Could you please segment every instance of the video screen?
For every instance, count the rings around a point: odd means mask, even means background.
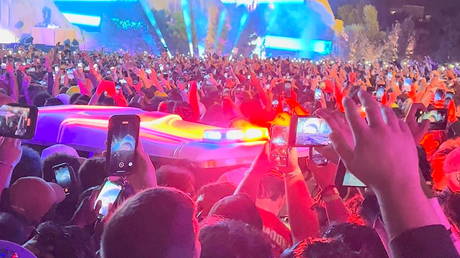
[[[319,118],[311,117],[299,117],[297,121],[296,131],[295,138],[295,146],[322,146],[330,144],[329,136],[331,132],[331,130],[325,120]]]
[[[30,112],[30,108],[26,107],[22,107],[6,105],[0,106],[0,135],[5,136],[18,138],[22,138],[26,137],[28,133],[28,129],[31,125]]]
[[[289,136],[289,126],[278,126],[274,125],[276,126],[272,126],[270,134],[270,157],[273,162],[280,166],[287,166],[288,158]]]
[[[433,109],[435,110],[430,110],[426,112],[422,112],[418,117],[417,121],[420,123],[424,120],[429,120],[430,124],[430,130],[443,130],[446,128],[447,124],[447,110],[445,109]]]
[[[122,186],[111,181],[107,180],[104,184],[96,200],[95,205],[100,201],[101,201],[101,207],[98,213],[104,216],[106,216],[107,215],[110,204],[113,204],[117,199],[122,189]]]
[[[124,173],[134,166],[134,160],[136,144],[136,136],[138,132],[138,124],[132,123],[124,120],[121,124],[116,125],[116,128],[113,128],[113,132],[110,153],[111,153],[110,164],[111,171],[115,173]]]
[[[55,169],[55,175],[56,183],[58,184],[65,189],[67,189],[71,187],[72,185],[72,181],[70,173],[69,168],[68,166],[62,166]]]
[[[366,184],[365,184],[356,177],[351,173],[347,170],[345,173],[343,180],[343,186],[358,187],[366,187]]]
[[[377,100],[381,101],[385,92],[385,88],[383,87],[379,87],[376,92],[376,96]]]

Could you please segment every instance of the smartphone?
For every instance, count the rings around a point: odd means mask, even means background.
[[[0,136],[22,139],[30,139],[34,137],[37,120],[38,111],[36,107],[30,106],[24,106],[16,104],[8,104],[0,107]]]
[[[290,98],[292,94],[292,86],[290,82],[286,82],[288,83],[285,83],[285,89],[284,87],[285,95],[286,97]]]
[[[325,146],[330,144],[329,136],[331,132],[331,130],[326,121],[322,119],[317,117],[299,116],[292,117],[291,125],[290,146],[297,147]]]
[[[445,130],[447,126],[447,109],[430,109],[425,112],[421,111],[420,110],[417,114],[417,122],[420,123],[424,120],[428,120],[430,121],[430,125],[429,130]]]
[[[101,207],[99,211],[99,215],[103,217],[107,215],[109,210],[109,206],[115,203],[122,193],[123,187],[121,183],[112,181],[107,178],[104,182],[96,200],[94,204],[96,206],[99,201],[101,201]]]
[[[109,121],[106,157],[107,163],[107,171],[109,175],[113,175],[122,176],[130,173],[135,165],[135,154],[138,143],[140,124],[140,118],[136,115],[113,115]]]
[[[349,171],[346,168],[342,161],[340,161],[337,168],[336,179],[336,186],[341,187],[357,187],[364,188],[368,186],[360,180]]]
[[[410,78],[405,78],[403,84],[402,90],[405,92],[407,92],[411,91],[411,87],[412,81]]]
[[[55,178],[56,183],[62,187],[63,188],[66,195],[70,194],[71,189],[73,184],[74,173],[73,168],[66,163],[62,163],[62,164],[57,165],[52,168],[54,172]]]
[[[316,88],[314,94],[314,99],[318,101],[321,100],[322,94],[322,90],[320,88]]]
[[[318,152],[312,148],[310,148],[310,158],[313,163],[318,166],[326,166],[328,163],[328,159],[326,158]]]
[[[436,90],[434,97],[434,101],[441,101],[443,100],[445,95],[443,90],[437,89],[439,90]]]
[[[392,72],[388,72],[387,77],[388,80],[390,80],[394,77],[393,76]]]
[[[379,87],[376,92],[376,98],[378,101],[382,101],[383,96],[385,92],[385,88],[383,87]]]
[[[290,132],[289,134],[290,127],[288,126],[272,125],[270,132],[270,159],[275,163],[277,167],[287,167],[288,165],[289,142],[289,138]]]

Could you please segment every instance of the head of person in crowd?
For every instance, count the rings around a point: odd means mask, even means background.
[[[116,211],[105,226],[101,242],[101,249],[102,257],[106,258],[129,257],[172,257],[195,258],[200,256],[200,245],[198,241],[197,230],[197,222],[195,218],[194,205],[192,200],[187,195],[180,191],[173,188],[159,187],[142,191],[124,202]]]
[[[268,258],[273,257],[272,249],[269,241],[261,231],[243,222],[234,220],[225,219],[214,224],[207,225],[200,229],[199,237],[201,244],[201,258],[236,258],[240,257],[251,258]]]
[[[68,194],[63,202],[59,204],[56,210],[56,221],[67,221],[72,217],[77,205],[78,198],[81,192],[81,188],[79,180],[78,173],[80,166],[80,159],[74,149],[68,146],[62,145],[56,145],[46,149],[42,152],[43,166],[43,178],[49,182],[57,182],[54,167],[58,165],[66,165],[73,169],[73,174],[70,169],[68,173],[72,173],[71,177],[72,183],[69,189]]]
[[[27,224],[25,221],[10,213],[4,212],[0,212],[0,240],[4,240],[12,242],[19,244],[23,244],[27,240],[28,234],[27,228]]]
[[[187,194],[194,199],[195,196],[195,180],[194,176],[191,171],[185,168],[176,166],[168,165],[162,165],[156,172],[157,182],[159,186],[172,187],[182,191]]]
[[[31,148],[25,145],[21,145],[22,151],[21,158],[19,162],[15,167],[13,171],[10,184],[14,183],[18,179],[22,177],[31,176],[38,177],[42,177],[42,161],[38,152]]]
[[[225,197],[220,200],[216,202],[209,212],[208,216],[215,216],[224,218],[229,219],[241,221],[250,225],[257,229],[262,230],[262,219],[257,208],[255,204],[247,195],[243,194],[238,194]]]
[[[446,141],[441,144],[430,158],[430,160],[432,171],[432,176],[435,189],[442,190],[446,189],[448,186],[450,180],[452,184],[455,183],[455,176],[456,174],[455,169],[456,163],[454,157],[455,152],[452,156],[451,154],[449,162],[446,162],[447,157],[455,150],[460,147],[460,136]],[[445,169],[450,172],[451,173],[447,173]],[[454,184],[450,186],[454,186]]]
[[[453,231],[457,233],[458,234],[460,234],[460,194],[458,193],[452,193],[447,196],[447,198],[443,201],[442,205],[444,212],[447,217],[453,228]]]
[[[8,203],[10,210],[21,216],[31,225],[35,225],[42,221],[42,220],[48,212],[52,211],[55,205],[63,201],[65,197],[63,189],[56,185],[45,181],[43,179],[35,177],[22,177],[12,184],[8,191]]]
[[[45,101],[44,106],[55,106],[64,105],[64,104],[59,98],[55,97],[51,98],[49,98]]]
[[[460,148],[456,148],[448,154],[445,158],[443,168],[445,175],[446,180],[448,189],[453,192],[456,193],[460,193]]]
[[[197,208],[197,219],[201,220],[206,217],[213,206],[216,202],[225,197],[231,195],[235,192],[236,188],[232,183],[226,182],[213,182],[215,183],[210,183],[201,187],[198,191],[196,195],[196,201],[195,201]]]
[[[82,191],[91,187],[98,186],[102,184],[106,176],[106,161],[104,157],[94,157],[88,159],[83,162],[78,171],[78,175],[80,182]]]
[[[71,147],[64,145],[60,144],[56,144],[45,149],[42,152],[41,158],[43,162],[43,178],[47,181],[53,181],[55,177],[53,169],[54,166],[65,163],[70,166],[71,166],[75,173],[79,170],[81,163],[81,159],[75,149]]]
[[[90,235],[81,228],[74,226],[62,226],[50,221],[39,224],[33,233],[33,237],[24,244],[24,247],[31,251],[38,257],[47,257],[62,258],[66,257],[73,258],[87,258],[95,257],[95,249],[92,244],[90,239]]]
[[[334,257],[352,258],[375,257],[373,256],[361,256],[361,254],[357,253],[348,247],[346,243],[345,243],[339,239],[331,238],[333,239],[325,238],[311,238],[302,241],[298,243],[289,249],[285,250],[281,256],[281,258],[336,258]]]
[[[280,211],[283,207],[285,203],[285,188],[283,179],[279,175],[273,174],[266,174],[262,179],[260,184],[257,198],[256,202],[257,206],[274,214],[278,215]]]
[[[343,223],[341,224],[333,225],[325,232],[323,236],[327,238],[339,239],[349,247],[353,251],[359,254],[363,257],[389,257],[382,242],[379,236],[374,229],[369,227],[350,223]]]
[[[52,98],[52,97],[48,92],[44,91],[41,92],[34,96],[33,101],[33,105],[39,107],[43,107],[48,99]]]

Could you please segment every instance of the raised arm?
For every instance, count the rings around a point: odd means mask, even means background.
[[[389,108],[380,106],[368,93],[361,91],[358,96],[366,111],[367,121],[360,116],[357,105],[349,98],[344,99],[346,117],[353,136],[351,141],[346,127],[342,130],[333,127],[331,137],[335,148],[350,171],[372,189],[376,194],[381,209],[386,230],[390,238],[397,241],[391,246],[394,257],[407,257],[404,253],[408,251],[421,252],[413,247],[423,248],[423,252],[439,253],[440,257],[450,257],[455,250],[446,230],[436,230],[440,227],[435,227],[436,235],[440,237],[428,246],[421,244],[425,236],[411,237],[414,232],[424,232],[432,226],[443,224],[422,190],[418,166],[418,159],[415,141],[407,124],[397,118],[394,112]],[[409,241],[403,242],[401,238]],[[444,247],[440,250],[439,245]],[[405,242],[405,246],[400,243]]]
[[[289,164],[287,168],[284,172],[284,178],[286,193],[286,198],[288,210],[288,216],[292,235],[294,242],[297,242],[312,237],[318,237],[320,232],[319,224],[317,214],[312,208],[314,201],[309,192],[303,175],[298,164],[298,157],[297,152],[294,148],[289,151]]]

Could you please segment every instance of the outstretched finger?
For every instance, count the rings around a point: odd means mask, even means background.
[[[346,138],[347,137],[340,132],[334,132],[330,134],[330,139],[332,142],[333,146],[335,150],[343,161],[346,163],[344,164],[350,164],[353,159],[353,150]]]
[[[416,120],[416,113],[419,111],[425,111],[426,109],[426,108],[423,104],[419,103],[413,103],[411,106],[409,111],[405,118],[405,121],[408,122],[415,122]]]
[[[361,103],[365,109],[365,112],[367,116],[367,120],[370,127],[379,127],[383,125],[384,125],[384,123],[381,110],[380,105],[370,94],[364,91],[360,91],[358,94]]]
[[[384,119],[387,125],[393,129],[400,129],[399,123],[399,119],[396,116],[396,115],[392,109],[388,107],[382,107],[382,112],[384,116]]]
[[[343,104],[345,109],[345,113],[346,119],[349,125],[352,130],[355,140],[361,135],[363,134],[367,127],[366,123],[360,115],[359,111],[357,106],[352,99],[351,99],[347,97],[343,99]]]

